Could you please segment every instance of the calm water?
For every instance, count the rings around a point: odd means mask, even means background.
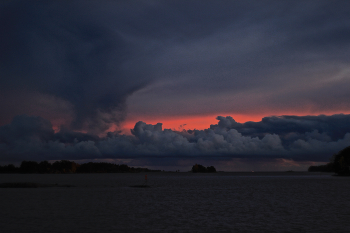
[[[77,186],[72,188],[62,187],[23,189],[0,189],[0,232],[142,232],[350,232],[350,177],[333,177],[328,174],[300,173],[231,173],[205,174],[177,173],[148,173],[148,183],[152,188],[130,188],[129,185],[139,185],[144,183],[144,174],[56,174],[44,175],[0,174],[0,182],[33,182],[45,184],[67,184]]]

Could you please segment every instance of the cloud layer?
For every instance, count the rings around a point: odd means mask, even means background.
[[[162,124],[151,125],[140,121],[136,123],[131,135],[124,135],[110,132],[104,137],[99,137],[91,134],[74,132],[64,128],[59,132],[55,133],[50,122],[40,117],[22,115],[14,118],[11,123],[0,127],[0,152],[2,161],[36,160],[85,159],[130,159],[135,158],[149,160],[160,158],[180,160],[185,159],[198,159],[221,160],[237,158],[256,160],[263,159],[285,159],[297,161],[328,161],[331,155],[348,146],[350,142],[350,115],[316,116],[308,116],[302,117],[294,116],[266,117],[260,122],[249,122],[242,124],[236,122],[230,117],[218,117],[219,123],[204,130],[175,131],[168,129],[162,129]]]

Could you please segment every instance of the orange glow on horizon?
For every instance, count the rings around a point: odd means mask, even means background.
[[[135,125],[138,121],[142,121],[148,124],[154,125],[158,123],[163,123],[163,129],[170,129],[180,131],[184,129],[186,130],[193,129],[201,130],[209,128],[213,124],[218,124],[217,116],[231,116],[236,122],[243,123],[250,121],[258,122],[262,120],[262,118],[270,116],[280,116],[284,115],[303,116],[333,115],[336,114],[350,114],[350,112],[346,112],[338,113],[340,112],[320,113],[307,113],[285,112],[282,114],[262,114],[250,115],[228,114],[220,114],[201,116],[191,116],[163,117],[143,116],[138,118],[136,117],[130,117],[123,123],[122,128],[123,133],[127,134],[131,134],[130,129],[133,129]]]
[[[161,117],[147,116],[142,116],[138,117],[134,116],[129,116],[126,121],[123,122],[119,128],[117,125],[112,125],[105,133],[101,133],[99,136],[104,137],[106,132],[113,132],[120,129],[122,134],[131,135],[130,129],[133,129],[135,125],[138,121],[142,121],[148,124],[154,125],[158,123],[162,123],[162,129],[170,129],[178,131],[193,129],[201,130],[207,129],[212,125],[218,123],[217,116],[231,116],[236,122],[243,123],[250,121],[258,122],[262,120],[262,118],[270,116],[280,116],[284,115],[303,116],[311,116],[326,115],[328,116],[336,114],[350,114],[350,112],[331,112],[327,113],[323,112],[317,113],[307,113],[285,112],[281,114],[278,113],[274,114],[257,114],[253,115],[233,114],[225,113],[227,114],[221,114],[198,116],[165,116]],[[53,129],[55,133],[59,132],[61,127],[60,126],[62,122],[58,121],[52,121]],[[82,133],[87,133],[87,131],[82,130],[78,131]]]
[[[209,128],[213,124],[218,124],[218,120],[215,118],[220,115],[202,116],[193,116],[175,117],[171,117],[157,118],[157,119],[150,117],[142,117],[138,120],[132,119],[127,120],[123,125],[123,132],[130,135],[130,129],[133,129],[135,125],[138,121],[142,121],[148,124],[154,125],[158,123],[163,123],[163,129],[170,129],[179,131],[184,130],[194,129],[201,130]],[[242,123],[249,121],[259,121],[263,118],[260,116],[253,116],[235,115],[231,114],[231,115],[235,121]],[[226,117],[227,115],[221,115]]]

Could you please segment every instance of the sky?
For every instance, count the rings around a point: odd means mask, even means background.
[[[190,1],[140,1],[32,1],[8,1],[0,2],[0,163],[17,163],[22,160],[49,161],[65,159],[80,161],[106,161],[166,170],[187,170],[197,163],[227,171],[274,170],[306,170],[308,166],[327,163],[333,154],[350,145],[350,56],[350,2],[313,0],[299,1]]]

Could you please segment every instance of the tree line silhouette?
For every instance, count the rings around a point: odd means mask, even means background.
[[[22,161],[20,166],[16,167],[12,164],[0,166],[0,173],[34,173],[45,174],[56,173],[60,174],[69,173],[126,173],[149,172],[158,172],[161,170],[153,170],[146,168],[138,168],[130,167],[125,164],[121,164],[121,165],[103,162],[90,162],[82,164],[79,164],[72,161],[64,160],[53,162],[52,164],[47,161],[43,161],[39,162],[33,161]]]
[[[325,165],[315,166],[310,166],[308,169],[309,172],[332,172],[336,173],[341,176],[350,176],[350,146],[343,149],[331,157],[330,162]]]

